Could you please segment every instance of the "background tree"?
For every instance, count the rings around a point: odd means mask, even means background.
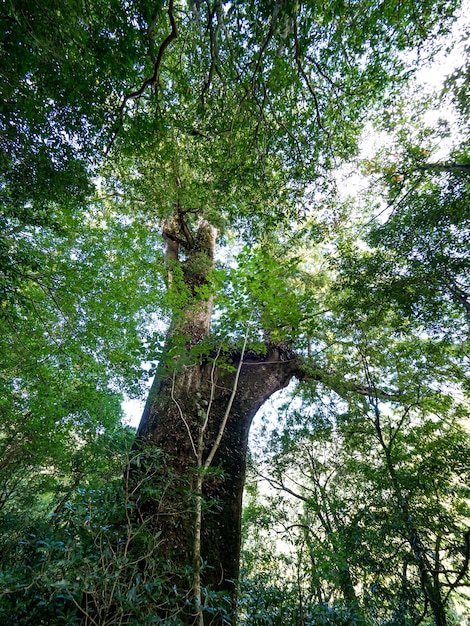
[[[307,615],[331,624],[356,619],[372,624],[465,623],[468,602],[467,472],[467,361],[466,354],[467,328],[466,287],[468,283],[465,123],[461,118],[455,148],[435,164],[433,139],[442,140],[445,125],[417,130],[407,106],[398,104],[385,119],[396,134],[375,158],[365,161],[365,170],[376,174],[381,190],[365,197],[363,212],[340,202],[337,215],[342,222],[335,235],[338,248],[328,254],[339,281],[322,301],[333,317],[323,335],[332,339],[320,348],[337,372],[359,379],[361,367],[369,384],[368,401],[361,401],[358,395],[338,400],[317,383],[317,390],[304,384],[302,405],[295,398],[286,410],[284,430],[271,432],[270,464],[260,471],[274,493],[268,499],[266,510],[258,505],[257,518],[262,510],[307,569],[302,593],[291,599]],[[250,623],[265,623],[253,606],[244,605]],[[350,599],[340,580],[345,571],[354,584]],[[258,574],[256,564],[248,574],[248,597]],[[264,606],[266,622],[276,614]],[[280,563],[273,556],[272,572],[277,572]],[[359,603],[359,618],[350,614]],[[424,111],[413,103],[413,113]],[[302,513],[291,501],[302,503]],[[269,581],[276,586],[273,573]]]
[[[252,524],[247,530],[249,551],[258,547],[257,526],[269,529],[269,537],[277,533],[278,545],[265,552],[273,559],[270,585],[284,587],[284,581],[276,583],[276,573],[286,556],[277,553],[281,545],[292,560],[299,559],[298,572],[287,576],[286,588],[294,584],[297,590],[289,599],[289,606],[302,610],[306,623],[314,616],[329,623],[404,624],[421,622],[427,617],[433,623],[465,623],[452,619],[453,608],[464,619],[468,597],[467,587],[468,571],[468,495],[466,481],[468,462],[468,433],[461,423],[468,409],[436,389],[437,381],[433,382],[433,391],[416,371],[408,340],[384,352],[387,341],[383,335],[377,338],[380,351],[375,351],[370,329],[369,334],[355,345],[368,373],[396,369],[409,381],[400,402],[388,403],[373,397],[359,401],[356,394],[346,403],[320,386],[316,403],[312,404],[312,389],[304,390],[305,400],[294,399],[285,406],[283,426],[272,431],[266,456],[256,462],[254,477],[268,485],[247,508],[246,513]],[[251,588],[263,571],[255,559],[248,570],[246,603],[255,596]],[[259,614],[260,605],[242,604],[250,616],[247,623],[264,623]],[[395,354],[394,364],[379,363],[385,355]],[[433,376],[436,370],[428,367],[433,359],[426,355],[429,374]],[[264,605],[265,614],[275,615]]]

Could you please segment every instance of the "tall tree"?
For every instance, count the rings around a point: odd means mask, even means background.
[[[293,376],[323,378],[324,370],[315,366],[308,375],[293,347],[304,348],[309,341],[297,324],[303,316],[304,328],[312,324],[312,301],[301,314],[298,301],[279,300],[287,285],[298,296],[303,287],[295,284],[295,262],[284,269],[279,255],[267,253],[301,209],[306,184],[326,185],[330,164],[354,151],[364,112],[364,94],[380,96],[386,86],[401,73],[395,52],[420,38],[420,27],[404,6],[383,13],[371,4],[353,8],[342,5],[317,15],[311,6],[280,3],[271,9],[262,5],[193,6],[193,17],[183,14],[170,2],[165,37],[161,36],[152,74],[124,99],[113,146],[119,156],[110,179],[129,204],[137,197],[163,218],[171,315],[169,331],[137,437],[160,447],[173,459],[172,467],[196,493],[191,513],[160,522],[163,545],[174,560],[193,561],[196,621],[203,623],[199,557],[203,560],[202,585],[233,592],[238,573],[241,501],[248,429],[255,412],[271,394],[285,386]],[[239,284],[229,288],[239,310],[219,302],[219,328],[231,335],[233,344],[210,335],[214,290],[219,279],[213,272],[215,228],[227,234],[229,227],[261,244],[247,268],[245,304]],[[203,494],[219,508],[201,513],[200,499]],[[155,89],[157,116],[147,113]],[[211,466],[223,470],[222,478],[209,476]],[[284,273],[284,287],[273,279],[277,272]],[[349,385],[364,392],[356,382]]]

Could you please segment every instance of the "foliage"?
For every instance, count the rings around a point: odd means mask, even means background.
[[[274,431],[270,443],[269,464],[255,465],[253,478],[267,481],[269,489],[251,491],[246,511],[248,564],[244,582],[252,613],[247,623],[276,623],[273,609],[255,598],[266,598],[260,589],[273,587],[272,593],[289,593],[287,604],[292,614],[302,612],[304,621],[290,616],[288,623],[310,623],[308,619],[318,619],[323,607],[329,607],[331,623],[341,623],[346,611],[346,623],[377,624],[411,624],[430,611],[418,562],[424,558],[449,607],[460,608],[462,621],[469,600],[465,587],[469,550],[467,523],[468,513],[468,432],[462,427],[461,417],[467,418],[468,408],[455,406],[445,397],[433,397],[431,412],[423,399],[413,406],[393,409],[382,402],[379,415],[369,403],[338,406],[322,391],[325,413],[312,412],[308,404],[286,411],[283,432]],[[287,558],[291,559],[291,571],[283,564]],[[266,622],[256,613],[262,607]],[[269,542],[263,535],[274,536],[279,538]],[[286,580],[279,580],[279,571],[285,572]],[[460,584],[462,596],[453,592]],[[265,557],[258,557],[261,544]]]
[[[310,308],[316,298],[315,327],[309,327],[306,381],[294,391],[284,409],[283,427],[272,427],[264,455],[259,452],[251,479],[266,485],[265,489],[249,487],[246,514],[251,523],[246,530],[247,553],[244,583],[248,600],[248,623],[277,623],[276,610],[262,602],[264,587],[271,595],[287,593],[277,606],[288,606],[289,623],[321,623],[398,624],[465,624],[469,608],[468,569],[470,550],[468,530],[468,361],[465,347],[468,337],[468,191],[465,126],[461,127],[463,138],[450,153],[448,160],[432,163],[433,142],[442,138],[445,127],[424,128],[399,106],[387,118],[388,144],[363,164],[368,175],[373,175],[375,185],[352,206],[339,205],[339,215],[349,215],[350,223],[331,230],[328,270],[314,265],[317,277],[323,275],[326,291],[314,283],[313,297],[306,291]],[[284,580],[278,580],[287,558],[296,563]],[[278,541],[267,541],[258,528],[267,529]],[[361,389],[347,385],[352,380],[364,382]],[[301,254],[307,273],[313,269]],[[254,557],[263,545],[264,559]]]
[[[285,412],[282,430],[273,433],[262,473],[269,478],[270,494],[253,491],[245,513],[247,541],[239,618],[245,624],[374,624],[451,623],[450,612],[468,604],[468,476],[470,456],[467,440],[469,265],[467,62],[446,83],[447,97],[457,105],[459,134],[444,161],[433,160],[439,142],[449,136],[450,123],[422,124],[430,100],[411,105],[399,97],[413,69],[404,60],[406,51],[433,56],[439,36],[446,33],[457,2],[444,1],[276,2],[119,2],[54,0],[44,4],[10,0],[2,5],[0,144],[0,518],[2,576],[1,619],[7,624],[77,624],[87,611],[95,623],[177,623],[186,599],[174,593],[175,579],[189,581],[192,568],[179,572],[159,556],[157,535],[127,514],[135,505],[122,475],[132,434],[120,425],[122,393],[139,397],[146,385],[142,362],[158,363],[168,323],[186,308],[191,297],[175,267],[171,291],[160,234],[162,221],[176,216],[189,231],[203,218],[219,230],[220,258],[197,297],[215,296],[214,337],[196,348],[206,356],[216,344],[229,349],[250,329],[251,350],[263,351],[273,342],[288,346],[302,361],[304,376]],[[361,133],[373,107],[378,129],[387,132],[387,145],[358,166],[376,185],[354,203],[339,196],[334,169],[357,155]],[[166,488],[154,470],[153,496],[164,506]],[[223,613],[224,600],[205,590],[208,606]],[[280,555],[273,527],[289,553]],[[186,338],[173,337],[174,345],[186,349]]]
[[[10,536],[5,538],[2,553],[0,611],[2,625],[46,624],[50,625],[87,623],[104,625],[180,624],[182,610],[191,601],[176,591],[186,584],[190,589],[191,570],[189,566],[180,571],[161,555],[159,535],[153,531],[154,520],[147,517],[144,523],[133,512],[144,508],[148,498],[159,503],[157,515],[171,515],[168,505],[172,489],[181,490],[162,469],[162,461],[154,451],[142,451],[129,457],[121,452],[112,476],[101,476],[96,488],[77,488],[62,506],[49,516],[37,512],[25,520],[9,519]],[[202,590],[209,610],[224,612],[224,600],[207,590]],[[132,469],[145,465],[144,489],[135,483]],[[120,469],[124,471],[124,480],[115,471]],[[126,468],[121,467],[127,458]]]

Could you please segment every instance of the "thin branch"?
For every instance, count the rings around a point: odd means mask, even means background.
[[[211,62],[207,79],[204,83],[201,95],[202,102],[204,103],[206,94],[211,87],[214,71],[220,76],[220,73],[218,69],[218,65],[220,61],[218,51],[218,44],[217,40],[220,29],[220,17],[221,9],[220,0],[216,0],[213,9],[211,6],[209,0],[206,1],[208,12],[208,24],[210,47]],[[217,26],[214,32],[213,23],[214,15],[217,15]]]
[[[222,345],[220,345],[217,352],[216,356],[212,365],[210,378],[211,380],[211,387],[210,396],[205,418],[203,425],[201,429],[200,441],[200,448],[204,442],[201,440],[201,436],[203,438],[208,424],[210,412],[212,407],[216,386],[215,381],[215,373],[216,365],[220,355],[222,349]]]
[[[262,58],[265,51],[274,34],[274,31],[278,16],[280,10],[284,0],[278,0],[273,9],[270,25],[269,29],[268,34],[260,50],[253,73],[252,78],[252,89],[254,93],[255,79],[261,64]]]
[[[273,478],[268,477],[264,475],[257,471],[257,475],[262,479],[268,482],[270,486],[279,491],[283,491],[302,501],[307,503],[312,500],[294,491],[287,487],[281,482]]]
[[[99,626],[98,622],[94,620],[90,614],[80,605],[74,597],[73,595],[71,596],[72,600],[81,613],[83,614],[87,621],[89,620],[90,622],[96,626]]]
[[[209,468],[221,442],[225,429],[232,407],[238,387],[239,378],[244,361],[244,356],[248,339],[249,330],[249,326],[248,326],[245,334],[244,341],[236,374],[231,395],[222,421],[219,430],[217,437],[205,462],[203,467],[204,473]]]
[[[453,583],[450,586],[449,590],[444,599],[444,603],[447,603],[449,597],[452,591],[454,591],[461,581],[465,575],[467,573],[470,561],[470,531],[467,531],[464,533],[465,547],[464,561],[457,577]]]
[[[424,602],[424,608],[423,612],[419,618],[415,621],[414,626],[418,626],[422,623],[426,616],[428,612],[428,609],[429,603],[427,595],[425,593]]]
[[[390,209],[392,209],[391,216],[410,195],[410,194],[414,192],[421,183],[423,179],[422,175],[401,198],[396,202],[402,192],[401,188],[397,193],[393,199],[388,203],[386,207],[377,214],[363,224],[362,224],[360,228],[361,230],[365,229],[368,225],[377,220],[381,215],[385,213]]]
[[[307,86],[308,90],[313,98],[315,107],[316,114],[316,118],[319,128],[324,131],[329,138],[331,137],[328,131],[323,125],[321,119],[321,114],[320,112],[318,98],[303,67],[300,56],[300,44],[298,38],[297,19],[297,15],[294,18],[294,28],[295,50],[295,60],[300,74],[304,80]]]
[[[398,423],[395,428],[394,432],[390,434],[389,442],[389,446],[391,446],[396,438],[398,433],[400,430],[405,420],[413,407],[414,406],[418,405],[418,403],[414,403],[407,406],[403,412],[403,413]]]
[[[325,73],[321,67],[321,66],[314,58],[307,54],[306,53],[305,57],[308,61],[314,65],[320,75],[335,88],[349,94],[349,93],[340,86]]]

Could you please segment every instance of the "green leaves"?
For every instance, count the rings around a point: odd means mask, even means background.
[[[466,417],[469,410],[443,396],[419,399],[412,405],[364,402],[338,403],[323,390],[313,407],[311,401],[300,407],[295,401],[286,412],[283,432],[273,432],[269,457],[262,460],[260,453],[251,480],[263,478],[262,488],[249,488],[247,516],[253,523],[269,516],[271,536],[279,537],[274,545],[264,542],[264,563],[271,559],[264,583],[275,587],[283,555],[290,554],[295,566],[293,574],[281,583],[283,590],[293,586],[289,598],[289,608],[302,604],[306,616],[318,615],[324,603],[338,611],[334,621],[345,611],[360,623],[374,623],[379,614],[383,620],[393,620],[398,604],[402,615],[414,620],[426,604],[431,590],[423,585],[420,575],[425,570],[431,572],[436,582],[435,593],[440,595],[444,605],[448,600],[447,585],[466,575],[464,534],[469,507],[466,480],[469,464],[468,436],[461,420],[463,408]],[[260,560],[251,561],[248,552],[246,580],[249,595],[259,573]],[[247,550],[255,549],[263,539],[259,525],[247,528]],[[319,413],[322,409],[329,417],[329,428],[323,428]]]
[[[428,597],[418,557],[412,552],[403,501],[424,548],[421,559],[436,579],[461,566],[463,521],[468,515],[468,496],[463,479],[468,469],[468,452],[461,424],[467,405],[450,402],[450,395],[465,388],[464,340],[469,309],[467,175],[467,148],[463,140],[445,163],[432,162],[433,140],[449,132],[447,128],[413,131],[406,106],[397,105],[396,93],[409,73],[401,54],[446,31],[456,2],[330,2],[326,7],[309,2],[177,3],[170,17],[168,3],[52,0],[45,6],[13,0],[2,6],[0,145],[0,505],[20,518],[24,511],[60,508],[78,484],[99,482],[115,468],[129,434],[119,426],[121,393],[137,396],[142,390],[142,362],[159,359],[167,323],[185,312],[193,300],[215,298],[214,339],[199,342],[193,355],[206,358],[214,344],[232,345],[250,328],[251,349],[264,350],[269,342],[285,342],[304,361],[307,374],[281,432],[270,448],[274,489],[287,486],[304,507],[294,514],[279,495],[277,516],[260,505],[247,512],[261,525],[284,524],[283,537],[296,547],[287,563],[296,566],[297,580],[282,591],[273,583],[274,557],[255,576],[244,607],[249,623],[393,621],[399,605],[415,622]],[[34,567],[42,568],[45,551],[58,557],[40,602],[51,596],[69,620],[79,588],[98,594],[115,548],[121,571],[130,565],[121,551],[128,538],[108,533],[102,509],[90,536],[85,523],[61,543],[39,544]],[[377,201],[357,209],[336,198],[333,169],[356,154],[361,131],[371,106],[380,111],[384,96],[388,98],[384,125],[395,131],[397,150],[387,149],[363,166],[385,185],[382,220],[368,223]],[[196,232],[203,218],[219,230],[221,246],[215,271],[190,254],[190,237],[177,242],[181,256],[172,269],[172,289],[168,289],[160,222],[179,213],[189,232]],[[158,594],[159,588],[133,570],[116,601],[145,608],[146,594]],[[87,585],[76,584],[61,570],[82,560],[87,565]],[[464,68],[453,82],[464,115]],[[187,351],[186,337],[173,336],[174,357]],[[171,18],[179,34],[164,48]],[[310,597],[308,618],[296,609]],[[282,484],[291,467],[296,486]],[[138,561],[149,544],[139,544]]]

